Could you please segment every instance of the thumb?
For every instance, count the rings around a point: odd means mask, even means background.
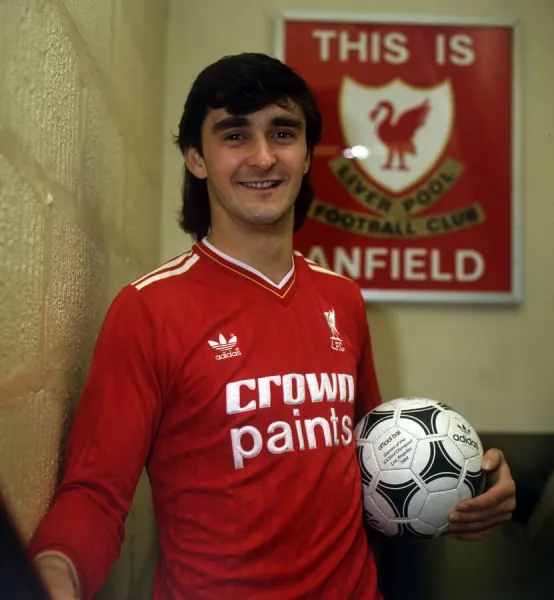
[[[497,469],[502,463],[504,458],[501,450],[495,449],[489,449],[485,454],[482,461],[482,466],[483,470],[488,471],[493,471]]]

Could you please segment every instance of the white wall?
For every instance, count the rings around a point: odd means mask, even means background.
[[[382,2],[367,0],[304,0],[301,4],[288,0],[198,0],[189,2],[171,0],[165,97],[164,133],[166,137],[161,255],[164,260],[183,251],[191,242],[178,228],[176,220],[179,209],[182,161],[170,137],[176,130],[188,89],[200,70],[223,55],[247,51],[272,52],[272,17],[282,10],[318,10],[446,14],[520,19],[523,39],[522,78],[524,105],[522,151],[524,158],[524,304],[517,308],[498,308],[411,306],[370,306],[369,318],[373,333],[378,374],[385,399],[403,395],[424,395],[445,401],[460,410],[481,431],[554,432],[554,318],[551,314],[554,303],[554,241],[551,232],[554,228],[554,169],[551,164],[554,155],[554,0],[433,0]]]

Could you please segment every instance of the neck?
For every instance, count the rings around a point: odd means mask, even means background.
[[[292,255],[293,251],[292,234],[284,236],[282,232],[262,228],[258,231],[251,231],[247,233],[243,231],[227,230],[223,232],[218,229],[212,230],[208,236],[208,240],[214,247],[235,259],[246,264],[260,272],[276,284],[280,283],[292,266]]]

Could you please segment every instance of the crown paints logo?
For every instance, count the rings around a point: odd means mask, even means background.
[[[208,339],[208,343],[217,353],[215,357],[216,360],[223,360],[237,356],[241,356],[240,350],[237,346],[238,341],[236,335],[231,334],[228,340],[220,333],[217,342]]]

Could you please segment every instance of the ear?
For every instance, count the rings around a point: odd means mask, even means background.
[[[304,175],[306,175],[310,168],[311,164],[311,154],[309,151],[306,156],[304,167]]]
[[[196,148],[192,147],[188,147],[184,152],[185,163],[187,167],[192,174],[199,179],[207,179],[207,172],[204,160]]]

